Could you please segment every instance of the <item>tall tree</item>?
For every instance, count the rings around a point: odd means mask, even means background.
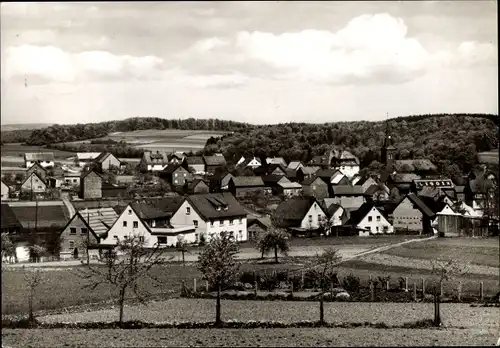
[[[258,243],[258,248],[261,253],[264,254],[274,251],[275,263],[278,263],[278,252],[285,256],[287,256],[289,249],[290,251],[289,238],[289,234],[281,228],[272,227],[269,231],[262,236]]]

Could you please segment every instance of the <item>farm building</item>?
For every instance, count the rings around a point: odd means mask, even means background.
[[[437,213],[438,227],[438,231],[440,236],[460,236],[460,233],[462,214],[455,212],[447,203],[442,210]]]
[[[102,198],[102,190],[103,180],[101,176],[94,171],[88,171],[81,179],[81,183],[80,188],[81,194],[81,198],[86,199],[98,199]]]
[[[1,200],[5,200],[9,199],[10,189],[8,185],[2,180],[1,183]]]
[[[263,181],[261,177],[253,176],[241,176],[237,177],[233,177],[229,182],[229,191],[236,197],[242,197],[250,193],[259,192],[266,192],[271,189],[266,188]]]
[[[213,156],[203,156],[203,159],[205,163],[205,171],[209,173],[215,173],[216,168],[222,167],[226,166],[226,161],[224,157],[225,156],[215,155]]]
[[[99,239],[95,232],[93,231],[88,222],[79,212],[76,212],[72,218],[68,222],[66,226],[60,231],[61,244],[60,255],[72,255],[74,258],[78,258],[84,255],[86,251],[85,243],[88,243],[88,246],[98,244]]]
[[[54,154],[51,152],[43,152],[39,153],[25,153],[24,157],[25,163],[25,167],[28,168],[32,167],[36,163],[40,164],[43,168],[47,168],[54,167]]]
[[[169,163],[167,153],[158,151],[157,152],[145,151],[140,161],[139,166],[140,170],[144,172],[154,171],[162,171],[167,164]]]
[[[275,211],[274,215],[278,223],[278,227],[290,229],[293,235],[297,234],[312,233],[320,229],[321,223],[325,221],[329,218],[327,212],[318,202],[314,197],[295,197],[282,202]]]
[[[196,241],[198,241],[202,233],[208,242],[214,235],[219,235],[224,231],[235,237],[239,241],[245,241],[248,239],[247,232],[247,211],[242,207],[231,193],[212,193],[189,196],[181,205],[171,218],[171,224],[175,226],[187,226],[194,225],[196,228],[195,235]]]
[[[108,152],[103,152],[93,160],[99,170],[102,172],[108,171],[112,169],[118,169],[122,166],[122,162],[112,154]]]
[[[170,163],[162,170],[164,171],[159,172],[159,176],[165,179],[169,183],[174,186],[183,186],[189,181],[193,181],[193,175],[185,168],[178,164]]]
[[[329,156],[330,168],[337,169],[341,171],[345,175],[349,178],[353,177],[355,175],[359,172],[360,168],[360,163],[358,158],[348,151],[336,149],[332,149]]]
[[[277,183],[277,190],[278,194],[281,194],[287,197],[297,196],[298,195],[302,193],[303,189],[302,190],[302,185],[296,182],[283,182],[283,179]],[[286,176],[282,178],[286,179]]]
[[[428,234],[432,233],[432,229],[431,224],[436,215],[418,196],[412,193],[403,198],[392,213],[393,217],[393,226],[396,231],[410,231]]]
[[[95,159],[101,155],[101,153],[99,152],[84,152],[82,153],[77,153],[76,158],[76,163],[77,161],[79,167],[83,167],[88,164],[92,163]]]
[[[297,179],[300,183],[301,182],[309,178],[317,176],[314,174],[320,170],[320,167],[302,167],[297,170]]]
[[[30,175],[29,175],[21,185],[21,191],[26,192],[41,193],[46,192],[47,188],[47,186],[45,182],[40,178],[36,172],[34,172]]]
[[[189,157],[185,157],[183,161],[183,167],[189,171],[196,174],[197,173],[205,173],[206,171],[205,161],[204,161],[203,157],[199,156],[191,156]]]
[[[234,176],[230,173],[221,173],[219,174],[215,174],[209,178],[210,188],[211,192],[216,192],[225,191],[229,190],[229,182]]]
[[[304,196],[314,197],[319,200],[329,197],[328,186],[321,178],[312,176],[308,178],[301,182],[303,190]]]
[[[301,161],[292,161],[288,164],[287,169],[290,169],[294,171],[296,171],[300,168],[305,166],[304,165]]]
[[[36,163],[29,168],[26,171],[25,177],[29,177],[32,173],[36,173],[44,182],[47,180],[47,170],[38,163]]]
[[[210,193],[210,190],[208,185],[201,179],[194,179],[193,181],[188,184],[188,192],[194,194],[203,194]]]
[[[257,240],[260,236],[264,234],[270,229],[272,225],[271,221],[269,217],[260,217],[248,216],[247,225],[248,236],[248,240]]]
[[[265,159],[267,160],[266,161],[267,165],[271,165],[273,164],[282,166],[284,168],[288,167],[287,166],[287,164],[283,157],[269,157]]]
[[[359,233],[360,236],[367,236],[377,234],[390,234],[394,233],[393,227],[381,211],[376,206],[371,203],[364,203],[357,211],[351,212],[350,217],[346,224],[362,230]]]

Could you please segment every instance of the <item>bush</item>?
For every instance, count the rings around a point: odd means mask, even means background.
[[[259,277],[259,285],[260,289],[270,291],[274,290],[278,287],[279,283],[278,278],[277,280],[276,272],[270,272],[272,273],[265,272],[264,274]]]
[[[246,271],[242,272],[241,272],[239,276],[239,281],[244,284],[247,283],[249,283],[253,285],[255,280],[254,272]]]
[[[360,278],[355,276],[351,273],[344,278],[342,284],[344,289],[348,291],[349,292],[358,292],[360,288]]]

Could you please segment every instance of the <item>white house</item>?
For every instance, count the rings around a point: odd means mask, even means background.
[[[157,152],[145,151],[143,155],[139,164],[139,168],[143,171],[161,171],[167,166],[169,162],[167,153],[158,151]]]
[[[357,228],[361,230],[359,233],[360,236],[367,236],[375,234],[390,234],[394,233],[393,227],[385,217],[380,210],[371,203],[365,203],[356,211],[351,213],[351,216],[347,224]]]
[[[171,218],[170,221],[173,226],[184,226],[195,225],[195,239],[198,241],[203,234],[207,242],[214,236],[219,235],[223,231],[227,232],[231,235],[238,241],[245,241],[248,239],[247,230],[247,212],[238,202],[230,192],[221,193],[201,194],[189,196],[181,205]]]
[[[314,201],[305,215],[301,222],[300,228],[308,230],[311,229],[317,229],[321,226],[321,222],[328,218],[327,214],[315,199]]]
[[[44,152],[42,153],[25,153],[24,157],[25,161],[26,168],[30,168],[31,167],[36,163],[40,164],[41,166],[45,168],[50,167],[54,167],[54,154],[51,152]]]
[[[337,204],[332,204],[328,207],[327,211],[330,218],[329,217],[330,226],[342,226],[345,221],[344,219],[346,215],[345,209],[341,206]]]
[[[98,157],[101,153],[99,152],[84,152],[82,153],[77,153],[76,159],[78,163],[79,167],[83,167],[87,164],[91,162]]]
[[[253,169],[255,169],[261,166],[262,165],[260,161],[260,160],[255,157],[246,159],[242,156],[238,162],[237,161],[236,167],[240,167],[238,166],[245,167],[250,167]]]
[[[9,194],[10,190],[9,186],[2,181],[1,182],[1,200],[5,200],[9,198]]]
[[[40,177],[37,173],[33,172],[30,176],[29,175],[23,183],[22,182],[21,189],[23,191],[28,191],[32,192],[37,193],[45,192],[47,188],[46,184]]]

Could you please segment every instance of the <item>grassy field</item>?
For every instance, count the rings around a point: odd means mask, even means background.
[[[71,152],[63,151],[52,149],[48,149],[42,146],[26,146],[19,144],[6,144],[0,146],[0,153],[2,157],[2,162],[5,157],[9,157],[20,158],[24,160],[24,154],[27,152],[53,152],[56,159],[65,159],[68,157],[74,156],[75,154]]]
[[[498,338],[495,331],[478,329],[471,330],[451,329],[434,330],[430,329],[415,330],[407,329],[381,329],[365,328],[347,329],[337,328],[333,330],[328,328],[295,328],[293,329],[204,329],[195,330],[183,329],[101,330],[80,330],[63,329],[49,330],[45,329],[31,330],[2,329],[2,339],[4,347],[54,347],[62,346],[69,347],[102,347],[104,342],[109,347],[181,347],[185,346],[210,347],[291,347],[368,346],[449,346],[453,345],[464,346],[472,345],[487,346],[494,345]]]

